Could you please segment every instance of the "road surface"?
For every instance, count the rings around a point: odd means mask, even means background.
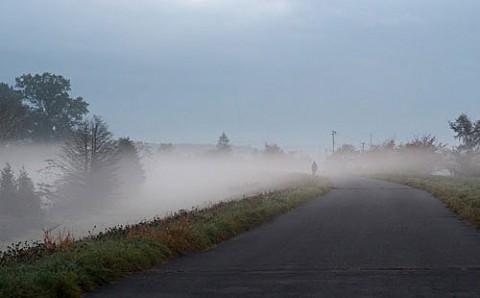
[[[480,233],[463,221],[459,220],[440,202],[425,192],[393,183],[362,178],[334,178],[335,188],[326,195],[277,218],[273,221],[224,243],[212,250],[190,255],[136,274],[113,284],[105,286],[92,293],[89,297],[230,297],[234,296],[251,297],[278,296],[307,297],[480,297]]]

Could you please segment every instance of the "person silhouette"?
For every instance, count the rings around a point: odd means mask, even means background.
[[[317,163],[314,161],[311,167],[312,172],[312,176],[316,176],[316,175],[318,168]]]

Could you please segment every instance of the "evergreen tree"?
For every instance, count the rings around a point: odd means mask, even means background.
[[[41,205],[40,198],[38,194],[35,189],[34,183],[24,168],[22,168],[19,173],[17,180],[17,198],[22,209],[21,214],[22,217],[34,222],[38,221],[41,216]]]
[[[13,170],[8,162],[1,171],[0,186],[0,211],[4,214],[18,214],[20,210],[20,207],[17,200],[16,191],[16,183]]]
[[[216,147],[218,152],[225,153],[227,153],[231,151],[231,148],[230,141],[224,131],[219,138]]]
[[[124,138],[119,138],[117,145],[117,152],[119,159],[119,163],[118,167],[117,174],[119,181],[122,185],[122,193],[125,195],[129,195],[133,194],[138,190],[145,180],[145,173],[142,167],[138,153],[138,151],[133,141],[126,137]]]

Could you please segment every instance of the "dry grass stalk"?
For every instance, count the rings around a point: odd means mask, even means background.
[[[75,241],[72,233],[64,228],[64,229],[59,231],[55,237],[51,232],[60,226],[58,225],[48,229],[43,228],[44,237],[43,238],[43,243],[48,251],[52,251],[60,249],[64,249],[69,247]]]

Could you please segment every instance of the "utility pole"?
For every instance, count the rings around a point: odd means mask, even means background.
[[[335,153],[335,136],[337,133],[336,131],[332,131],[332,154]]]

